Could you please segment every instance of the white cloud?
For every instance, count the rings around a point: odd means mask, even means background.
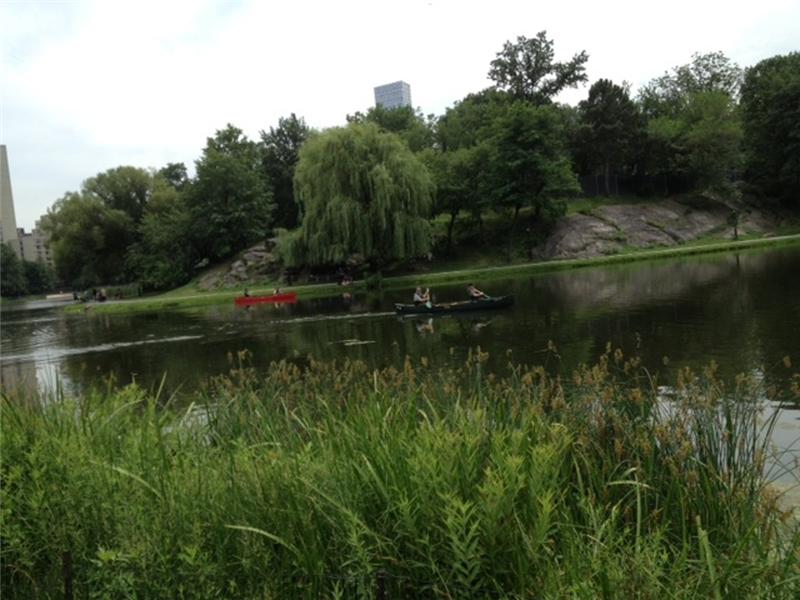
[[[638,85],[690,59],[692,53],[721,50],[745,67],[771,55],[795,50],[800,34],[800,5],[790,0],[763,0],[759,3],[675,0],[671,5],[631,1],[551,3],[496,1],[491,3],[448,0],[374,1],[208,2],[133,2],[37,3],[7,2],[0,4],[0,52],[2,107],[0,138],[8,147],[19,223],[29,227],[64,190],[76,189],[84,178],[117,165],[159,166],[177,160],[190,164],[200,153],[206,137],[230,121],[253,137],[293,111],[318,128],[343,123],[345,115],[372,105],[372,86],[400,79],[410,82],[414,104],[437,114],[468,93],[487,87],[488,65],[505,40],[546,30],[555,41],[557,58],[564,59],[585,48],[589,53],[589,80],[605,77]],[[573,103],[586,96],[586,88],[566,93],[562,99]]]

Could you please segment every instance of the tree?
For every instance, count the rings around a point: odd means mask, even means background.
[[[495,88],[509,92],[514,98],[538,104],[548,103],[562,90],[571,87],[576,87],[587,80],[584,66],[588,59],[588,55],[584,50],[576,54],[567,62],[554,62],[554,43],[546,37],[546,31],[540,31],[535,38],[529,39],[523,36],[518,37],[516,43],[507,41],[491,63],[488,77],[495,82]]]
[[[264,240],[270,230],[273,207],[272,194],[261,173],[260,158],[256,144],[248,139],[241,130],[229,124],[225,129],[217,131],[214,137],[208,139],[202,156],[196,163],[196,180],[191,189],[189,197],[195,243],[199,256],[214,260],[226,258],[259,240]]]
[[[109,208],[104,202],[94,195],[72,192],[67,194],[54,204],[42,220],[42,228],[49,233],[57,275],[62,282],[78,287],[86,287],[108,283],[124,282],[127,275],[125,268],[125,253],[135,234],[135,228],[132,218],[122,210]]]
[[[590,167],[600,168],[604,177],[604,191],[606,196],[610,195],[610,175],[612,169],[619,169],[626,161],[632,158],[635,142],[642,132],[642,125],[638,109],[629,96],[627,87],[619,86],[606,79],[600,79],[591,86],[587,100],[579,104],[582,126],[580,136],[583,155],[587,157]]]
[[[24,295],[28,293],[27,284],[24,268],[22,262],[14,251],[6,242],[0,245],[0,294],[4,297],[15,297]]]
[[[519,101],[512,104],[504,115],[494,121],[491,126],[489,142],[491,151],[487,168],[491,185],[493,205],[498,208],[511,208],[513,215],[509,240],[509,254],[520,209],[525,206],[534,207],[534,221],[541,221],[544,216],[549,220],[563,213],[563,206],[556,202],[557,198],[580,191],[567,153],[558,110],[552,106],[535,106]]]
[[[446,151],[431,150],[421,156],[427,164],[435,182],[434,214],[445,213],[450,217],[447,232],[447,248],[451,250],[453,243],[453,232],[456,219],[463,209],[474,214],[480,210],[480,205],[483,175],[488,154],[488,148],[485,143]]]
[[[82,187],[83,194],[100,199],[108,208],[124,211],[136,224],[140,220],[152,192],[154,184],[154,175],[149,171],[131,166],[120,166],[98,174],[84,181]]]
[[[742,69],[721,52],[713,52],[705,54],[693,54],[691,63],[675,67],[672,71],[652,80],[640,90],[639,101],[643,111],[649,118],[665,116],[675,118],[685,109],[691,95],[701,93],[718,92],[726,95],[735,101],[738,97],[742,79]]]
[[[156,176],[165,181],[174,188],[179,191],[183,191],[189,183],[186,165],[182,162],[170,163],[158,170]]]
[[[54,279],[53,274],[49,268],[45,264],[41,262],[23,261],[23,265],[27,284],[28,293],[33,294],[41,294],[47,292],[53,288],[54,284]]]
[[[386,261],[425,255],[430,249],[430,228],[427,218],[430,212],[432,199],[432,182],[427,169],[396,135],[380,131],[377,125],[352,123],[345,128],[333,128],[308,140],[301,150],[295,176],[295,190],[303,215],[302,224],[296,234],[285,237],[280,247],[287,264],[333,265],[341,263],[354,254],[361,254],[379,269]]]
[[[261,131],[262,163],[264,171],[273,189],[275,204],[275,226],[291,229],[297,226],[297,204],[294,198],[293,181],[295,168],[298,160],[299,150],[312,132],[302,117],[298,119],[293,112],[288,118],[280,118],[276,129],[271,127],[269,132]]]
[[[797,206],[800,198],[800,51],[763,60],[747,71],[742,91],[741,104],[746,152],[746,178],[764,193],[776,197],[793,200]]]
[[[694,187],[705,188],[727,188],[741,164],[741,144],[742,132],[740,119],[731,98],[723,91],[690,93],[682,110],[676,117],[661,116],[650,120],[647,131],[650,143],[652,170],[661,174],[665,180],[665,192],[668,191],[667,181],[669,177],[682,177]]]
[[[433,128],[433,114],[427,120],[419,109],[414,109],[409,106],[401,106],[393,108],[386,108],[381,105],[369,108],[366,116],[359,112],[352,116],[347,115],[347,121],[360,123],[367,122],[373,122],[385,131],[398,134],[408,145],[412,152],[419,152],[433,146],[434,133]]]
[[[192,225],[191,216],[183,195],[165,180],[159,180],[139,226],[139,240],[128,249],[127,263],[144,287],[150,289],[167,289],[181,285],[191,278],[194,257],[191,244],[192,234]]]
[[[482,214],[489,204],[488,195],[491,185],[487,179],[489,155],[489,146],[486,141],[491,136],[490,125],[506,112],[513,99],[508,93],[489,88],[474,94],[470,94],[450,108],[436,121],[435,134],[435,146],[442,155],[431,162],[431,170],[434,176],[437,190],[435,212],[447,212],[451,218],[448,230],[448,246],[452,245],[452,233],[455,220],[461,210],[469,211],[482,232]]]
[[[444,115],[437,120],[435,132],[435,142],[438,147],[445,151],[468,147],[478,144],[485,137],[483,133],[487,126],[496,118],[505,112],[507,108],[514,100],[508,93],[489,88],[477,93],[470,94],[453,106],[447,109]]]
[[[741,81],[741,69],[720,52],[705,54],[694,54],[690,64],[675,67],[673,71],[651,81],[640,91],[639,102],[642,112],[648,120],[645,162],[648,172],[663,178],[665,194],[670,191],[670,181],[683,180],[683,185],[693,187],[728,187],[732,176],[738,169],[741,162],[741,127],[736,107]]]
[[[742,159],[741,145],[742,135],[741,121],[733,100],[725,91],[708,91],[692,94],[684,118],[686,125],[685,143],[687,170],[697,186],[703,188],[727,188],[740,168]]]

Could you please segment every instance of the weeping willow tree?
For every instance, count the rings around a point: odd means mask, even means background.
[[[430,226],[427,219],[431,209],[433,186],[431,178],[425,167],[396,135],[380,131],[376,124],[352,124],[343,128],[333,128],[308,140],[301,149],[294,179],[295,194],[302,216],[301,228],[283,235],[279,248],[288,266],[339,264],[354,254],[360,254],[377,268],[391,260],[420,256],[429,252],[431,244]]]

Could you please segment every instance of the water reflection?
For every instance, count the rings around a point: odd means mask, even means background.
[[[282,358],[302,362],[309,355],[322,359],[360,359],[376,367],[402,363],[404,356],[425,356],[434,365],[464,361],[470,348],[478,346],[490,353],[489,368],[504,372],[510,360],[536,364],[546,361],[552,371],[567,374],[578,364],[595,361],[609,342],[629,355],[637,354],[648,369],[665,380],[678,367],[703,365],[715,359],[725,376],[758,370],[769,383],[784,383],[791,371],[782,364],[786,354],[800,361],[800,247],[678,259],[551,273],[520,279],[491,281],[482,286],[490,293],[515,294],[515,305],[506,310],[400,319],[390,310],[394,302],[407,301],[407,291],[379,294],[355,293],[292,305],[258,305],[243,309],[221,306],[189,312],[160,312],[128,316],[99,315],[89,312],[67,316],[51,307],[13,307],[2,312],[2,385],[7,391],[22,385],[48,386],[57,380],[72,391],[81,391],[109,373],[122,385],[134,379],[146,386],[158,385],[165,373],[167,390],[192,390],[202,378],[228,370],[227,356],[248,348],[257,367]],[[463,285],[439,286],[432,290],[439,301],[463,299]],[[547,351],[551,340],[558,352]]]

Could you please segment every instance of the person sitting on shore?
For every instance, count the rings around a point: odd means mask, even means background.
[[[489,296],[477,288],[476,288],[474,284],[470,283],[467,286],[467,291],[470,300],[475,301],[489,298]]]

